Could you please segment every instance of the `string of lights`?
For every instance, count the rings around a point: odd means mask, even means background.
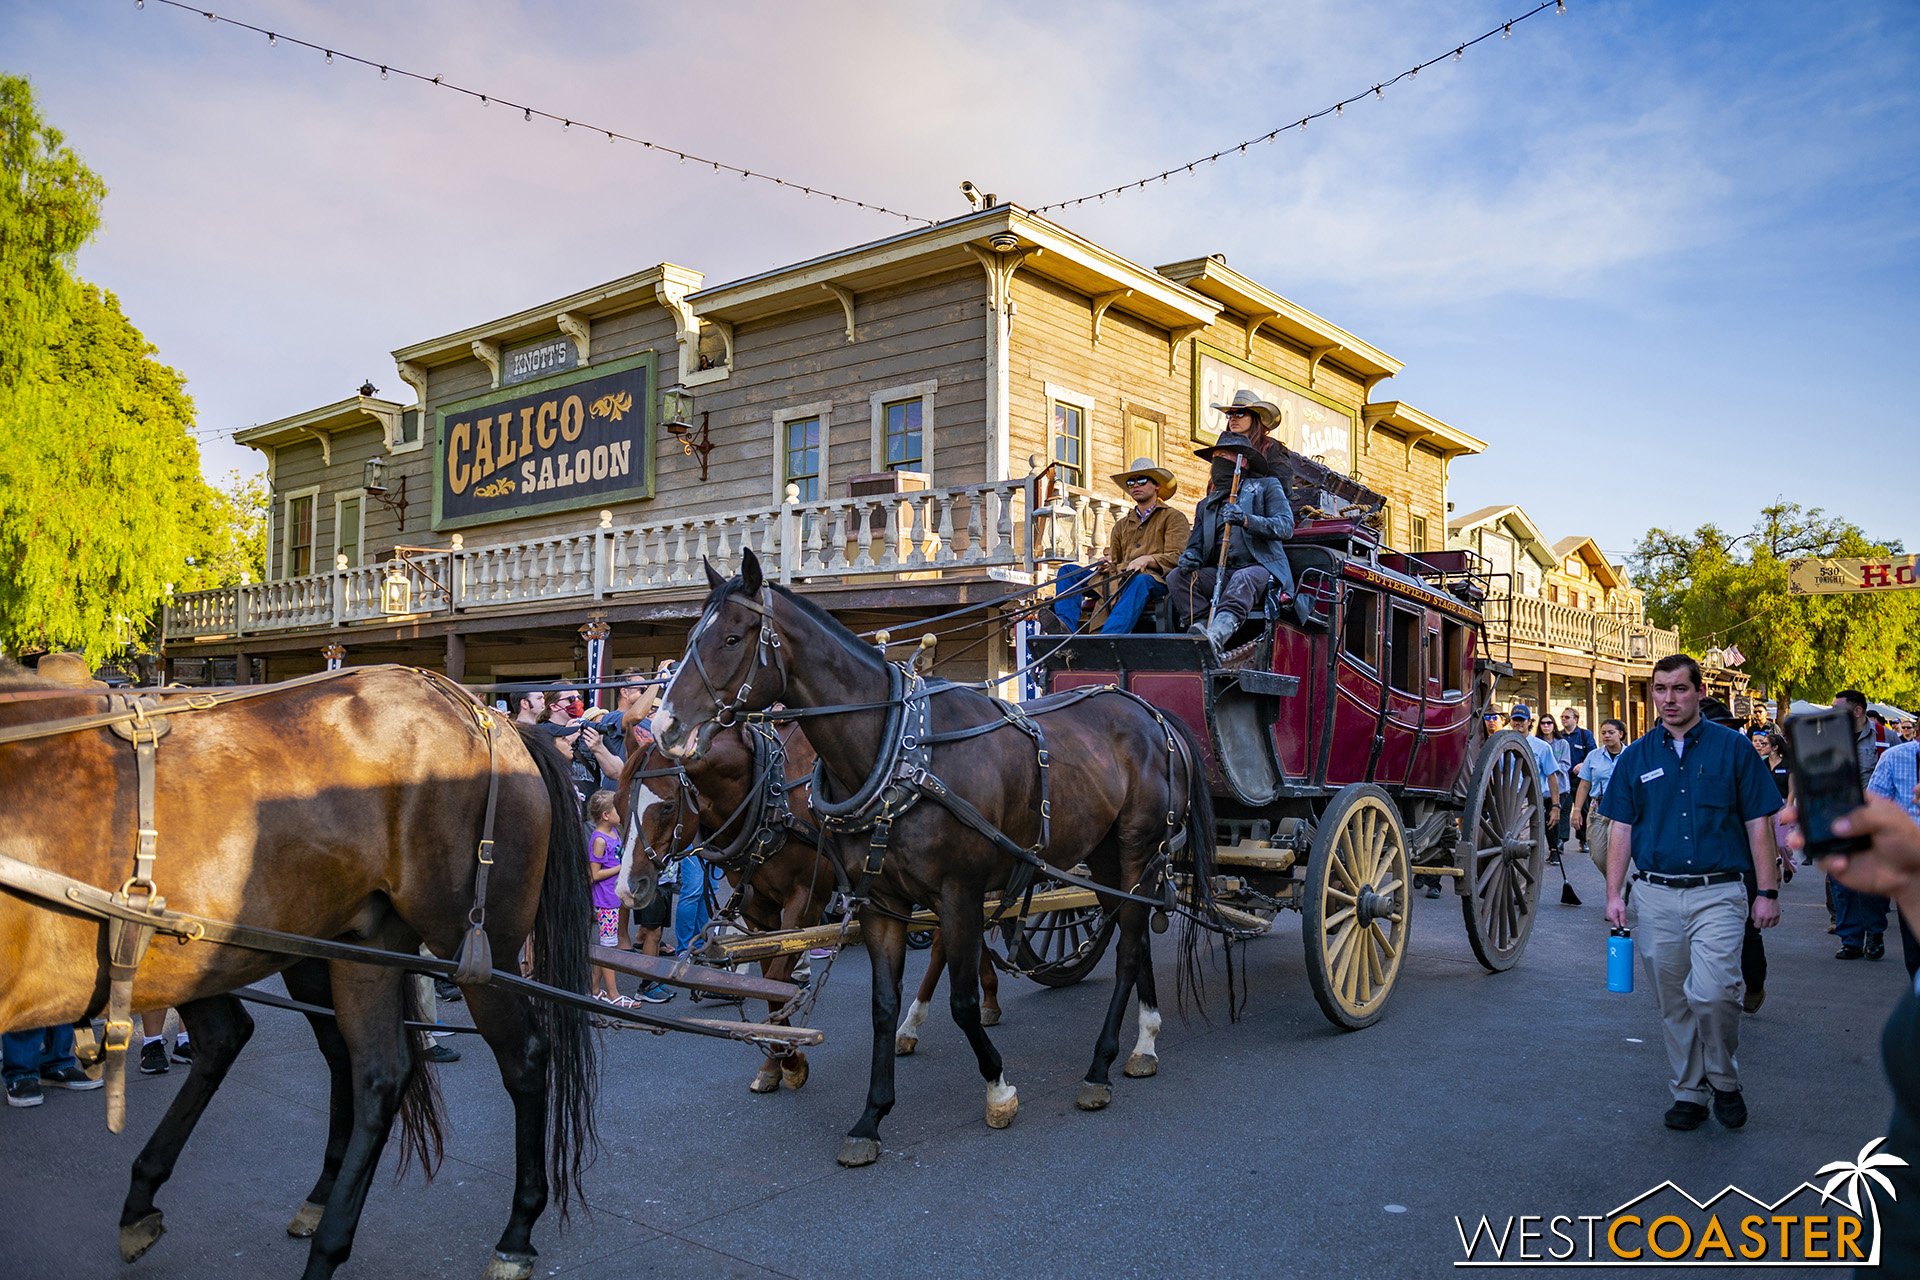
[[[1542,0],[1535,7],[1398,74],[1342,99],[1323,109],[1254,137],[1152,175],[1082,196],[1035,207],[1032,212],[1042,214],[1120,195],[1127,191],[1145,188],[1149,183],[1166,181],[1173,177],[1194,172],[1198,166],[1213,163],[1231,155],[1246,153],[1250,147],[1263,143],[1272,143],[1284,133],[1306,130],[1310,122],[1328,116],[1343,116],[1345,107],[1371,98],[1383,98],[1385,89],[1418,76],[1421,71],[1447,61],[1460,61],[1468,49],[1496,36],[1504,40],[1510,38],[1515,26],[1548,9],[1565,13],[1565,0]]]
[[[430,75],[338,50],[221,15],[182,0],[154,0],[159,5],[197,15],[214,24],[232,27],[265,37],[269,47],[284,43],[322,55],[329,66],[338,60],[378,71],[382,80],[396,76],[466,96],[488,106],[496,105],[521,115],[528,124],[537,120],[558,125],[568,133],[576,129],[605,136],[607,143],[632,143],[684,163],[710,167],[713,173],[737,174],[742,181],[759,181],[814,197],[931,227],[937,221],[774,175],[702,156],[683,149],[489,94],[448,81],[443,75]],[[136,8],[144,10],[147,0],[136,0]]]

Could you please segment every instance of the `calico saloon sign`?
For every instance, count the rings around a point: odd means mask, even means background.
[[[586,376],[573,372],[439,409],[434,528],[447,529],[650,496],[649,447],[654,359],[650,353],[595,367]]]

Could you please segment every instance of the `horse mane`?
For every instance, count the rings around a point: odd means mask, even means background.
[[[857,635],[828,612],[795,592],[767,579],[765,585],[819,625],[863,661],[872,666],[882,665],[884,661],[877,648]],[[724,583],[722,601],[742,586],[742,579],[737,575]]]

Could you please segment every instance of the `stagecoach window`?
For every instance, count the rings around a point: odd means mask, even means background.
[[[1442,618],[1442,652],[1440,677],[1448,694],[1464,693],[1469,686],[1468,655],[1468,627],[1461,622]]]
[[[1359,589],[1350,589],[1347,595],[1342,636],[1342,650],[1370,667],[1378,667],[1379,623],[1379,598],[1376,592]]]
[[[1396,689],[1416,693],[1421,692],[1422,614],[1396,608],[1391,615],[1390,684]]]
[[[798,485],[800,502],[814,502],[820,499],[821,442],[819,417],[792,419],[784,424],[784,482]]]

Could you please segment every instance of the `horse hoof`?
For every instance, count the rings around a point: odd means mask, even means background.
[[[154,1210],[133,1223],[120,1227],[119,1248],[123,1262],[130,1264],[142,1257],[165,1232],[162,1212]]]
[[[896,1056],[911,1056],[916,1050],[918,1041],[917,1036],[900,1035],[896,1037]]]
[[[783,1065],[781,1069],[781,1082],[789,1089],[798,1090],[807,1083],[810,1073],[809,1063],[803,1055],[797,1055],[790,1064]]]
[[[854,1168],[867,1166],[877,1162],[882,1147],[877,1139],[848,1137],[835,1159],[841,1167]]]
[[[490,1261],[483,1275],[483,1280],[531,1280],[535,1263],[535,1255],[510,1255],[496,1252]]]
[[[750,1083],[749,1089],[752,1094],[768,1094],[777,1092],[780,1086],[781,1072],[776,1064],[768,1061],[756,1074]]]
[[[996,1130],[1008,1128],[1013,1122],[1019,1110],[1019,1101],[1017,1095],[1011,1095],[1003,1102],[988,1101],[986,1107],[985,1119],[988,1127]]]
[[[296,1238],[310,1238],[315,1232],[324,1212],[324,1206],[309,1201],[304,1203],[287,1226],[287,1235]]]
[[[1113,1092],[1110,1085],[1085,1082],[1081,1086],[1076,1099],[1076,1106],[1082,1111],[1096,1111],[1106,1108],[1112,1101]]]
[[[998,1025],[1001,1019],[1001,1010],[997,1008],[983,1008],[980,1016],[981,1026],[990,1027]]]
[[[1152,1077],[1157,1074],[1157,1056],[1135,1052],[1128,1060],[1123,1070],[1125,1076],[1136,1079]]]

